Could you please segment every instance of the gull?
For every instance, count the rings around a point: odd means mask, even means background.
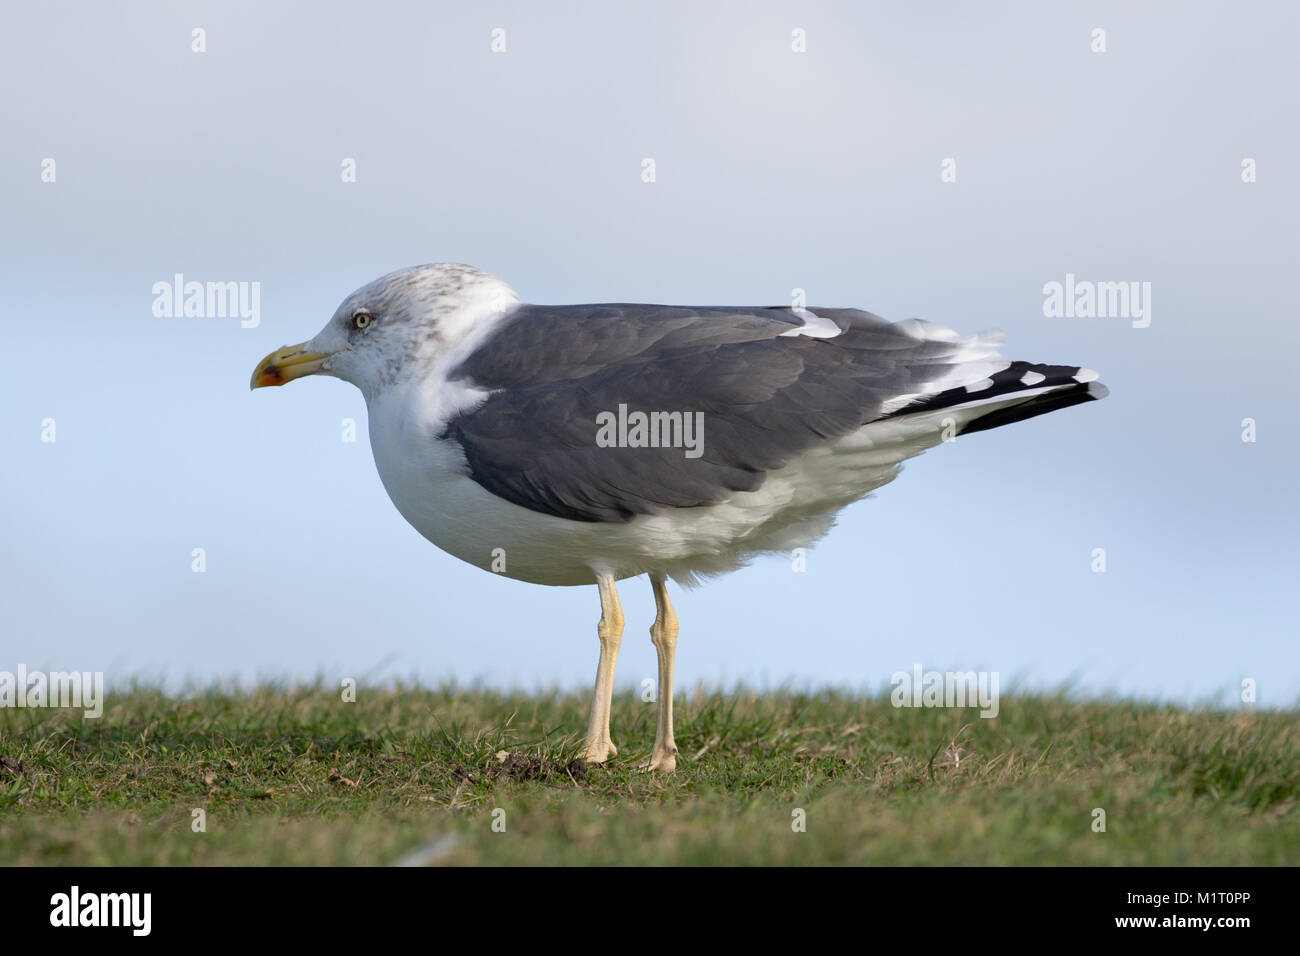
[[[646,768],[670,773],[678,762],[673,725],[673,667],[679,628],[666,580],[687,586],[746,565],[757,555],[809,546],[828,532],[838,511],[896,478],[903,461],[947,440],[1104,397],[1107,391],[1089,368],[1006,360],[996,331],[968,337],[916,318],[894,323],[858,309],[803,307],[686,307],[637,304],[529,305],[501,280],[467,265],[439,263],[401,269],[349,294],[315,338],[266,355],[252,374],[251,388],[276,385],[317,373],[357,385],[366,401],[372,450],[381,482],[399,512],[423,537],[464,562],[523,581],[554,586],[597,585],[601,605],[598,666],[583,757],[598,764],[619,753],[610,735],[611,694],[624,625],[616,581],[647,574],[657,607],[650,635],[658,657],[656,736]]]

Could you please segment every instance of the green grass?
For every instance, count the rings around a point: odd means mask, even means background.
[[[613,735],[622,752],[602,767],[573,764],[586,721],[586,694],[501,694],[482,690],[360,689],[357,703],[343,703],[332,689],[264,687],[245,693],[206,692],[179,698],[144,689],[110,698],[102,719],[83,721],[78,711],[0,709],[0,864],[386,864],[442,835],[455,835],[455,845],[437,860],[448,864],[1294,864],[1300,861],[1300,713],[1233,713],[1055,696],[1003,696],[997,719],[981,720],[973,710],[894,709],[887,699],[835,693],[696,693],[677,697],[677,740],[683,759],[675,776],[652,775],[636,768],[653,743],[654,707],[627,693],[615,698]],[[192,832],[192,810],[205,811],[207,832]],[[1094,807],[1106,812],[1106,833],[1092,831]],[[806,814],[806,833],[791,830],[795,807]],[[505,832],[493,832],[494,810],[504,810]]]

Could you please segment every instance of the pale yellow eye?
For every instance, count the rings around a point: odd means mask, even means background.
[[[373,318],[368,312],[360,311],[355,313],[352,319],[352,324],[355,329],[360,330],[369,326],[373,322]]]

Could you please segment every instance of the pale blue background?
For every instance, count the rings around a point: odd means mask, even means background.
[[[312,336],[350,290],[391,269],[424,261],[467,261],[505,278],[526,300],[781,304],[800,286],[814,305],[861,306],[894,319],[917,315],[966,331],[1005,328],[1011,357],[1094,366],[1114,393],[1107,401],[958,441],[911,463],[900,480],[849,511],[799,575],[777,558],[675,598],[682,619],[678,682],[882,686],[900,668],[988,668],[1042,687],[1075,678],[1083,688],[1184,700],[1217,697],[1254,676],[1263,706],[1292,705],[1299,695],[1296,478],[1300,445],[1297,393],[1297,17],[1295,4],[736,4],[703,11],[698,4],[6,4],[0,44],[0,219],[3,355],[0,377],[0,667],[106,670],[110,686],[127,678],[392,677],[584,687],[595,674],[595,588],[547,589],[492,576],[440,553],[403,522],[385,496],[370,457],[360,393],[328,378],[250,394],[250,369],[267,350]],[[1041,287],[1069,271],[1083,278],[1153,282],[1153,324],[1139,331],[1120,319],[1044,319]],[[262,282],[262,320],[153,318],[151,285],[179,271],[194,279]],[[633,580],[621,588],[630,625],[618,673],[622,686],[654,675],[649,586]],[[340,183],[342,158],[357,158],[359,183]],[[358,443],[340,442],[342,418],[359,419]],[[506,28],[508,53],[489,52],[491,28]],[[207,548],[208,572],[190,573],[191,548]],[[1092,28],[1107,29],[1108,53],[1089,52]],[[957,158],[958,183],[939,182],[943,158]],[[207,29],[207,54],[190,52],[192,27]],[[1092,548],[1107,549],[1109,572],[1090,572]],[[1258,160],[1258,183],[1240,182],[1244,156]],[[42,158],[57,159],[58,183],[40,182]],[[1240,421],[1258,419],[1258,443],[1242,443]],[[658,182],[640,182],[641,158],[657,160]],[[790,52],[792,28],[807,30],[808,53]],[[39,441],[43,418],[57,419],[57,444]]]

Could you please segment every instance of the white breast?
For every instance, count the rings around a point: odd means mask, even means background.
[[[733,571],[760,553],[811,545],[831,528],[837,510],[893,479],[901,461],[940,441],[941,429],[925,415],[882,422],[802,454],[784,468],[770,472],[758,491],[739,493],[722,503],[637,517],[626,523],[580,522],[531,511],[490,494],[471,478],[459,445],[440,438],[449,408],[477,403],[486,395],[458,384],[430,390],[391,390],[371,411],[371,442],[381,480],[398,510],[415,529],[443,550],[473,565],[534,583],[557,585],[591,584],[598,569],[622,578],[658,569],[687,584],[699,576]]]

